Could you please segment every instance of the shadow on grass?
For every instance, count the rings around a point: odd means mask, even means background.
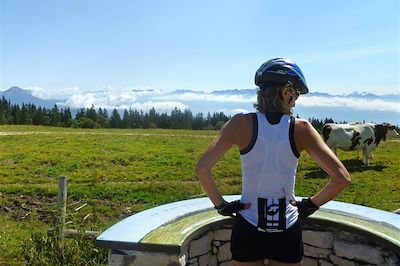
[[[357,159],[349,159],[345,160],[342,160],[342,162],[350,173],[353,172],[375,171],[381,172],[382,171],[388,166],[384,165],[381,165],[377,164],[368,166],[364,166],[361,160]]]
[[[342,160],[342,162],[349,172],[351,175],[351,173],[368,171],[373,171],[382,172],[388,166],[382,165],[376,165],[364,166],[361,160],[355,159],[348,159],[346,160]],[[327,173],[320,168],[314,168],[316,169],[310,171],[304,175],[304,178],[311,178],[309,179],[318,178],[326,178],[328,177]]]

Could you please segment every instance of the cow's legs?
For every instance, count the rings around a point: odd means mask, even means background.
[[[363,149],[364,156],[363,161],[364,166],[369,166],[369,162],[368,160],[370,156],[371,151],[369,151],[369,150],[365,148],[366,149]]]
[[[368,154],[368,158],[370,159],[374,159],[374,156],[372,151],[371,150]],[[365,154],[365,150],[363,150],[364,155]]]

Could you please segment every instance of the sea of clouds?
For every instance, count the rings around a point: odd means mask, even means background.
[[[34,87],[24,88],[30,90],[34,96],[44,99],[59,99],[60,105],[72,108],[89,108],[93,105],[97,108],[116,109],[121,110],[129,108],[146,111],[153,107],[160,112],[169,112],[175,108],[183,109],[190,109],[193,113],[222,112],[232,115],[236,113],[254,111],[253,105],[256,101],[256,89],[243,89],[206,91],[178,90],[168,92],[148,87],[144,88],[115,88],[108,86],[103,89],[95,90],[83,90],[78,87],[67,88],[55,91]],[[296,104],[295,113],[304,118],[314,117],[319,118],[331,117],[338,120],[349,121],[387,121],[398,125],[400,121],[400,94],[384,94],[360,93],[356,92],[338,95],[314,92],[306,95],[301,95]]]

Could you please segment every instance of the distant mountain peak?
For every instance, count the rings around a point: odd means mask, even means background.
[[[4,94],[14,94],[18,93],[21,94],[19,93],[31,94],[31,91],[30,90],[26,90],[16,86],[14,86],[8,89],[9,90],[4,91]]]
[[[27,103],[33,104],[44,107],[50,107],[54,106],[57,102],[56,100],[44,100],[38,97],[34,96],[30,90],[23,89],[19,87],[15,86],[14,86],[3,92],[0,91],[0,98],[5,97],[8,101],[9,99],[12,104],[29,104]]]

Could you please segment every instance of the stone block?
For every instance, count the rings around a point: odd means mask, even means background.
[[[111,266],[116,266],[133,265],[133,259],[135,258],[131,258],[126,255],[118,254],[110,254],[108,258],[108,265]]]
[[[351,260],[356,259],[367,263],[371,263],[377,265],[383,265],[384,261],[384,254],[383,249],[379,247],[366,245],[364,244],[360,244],[336,240],[334,243],[334,251],[336,256],[343,257]]]
[[[108,254],[108,258],[109,266],[129,266],[134,265],[135,257],[136,257],[133,253],[132,251],[124,250],[109,250]]]
[[[310,258],[306,257],[303,257],[301,265],[304,266],[318,266],[318,261],[315,259]]]
[[[341,258],[334,255],[330,255],[329,257],[333,264],[334,263],[335,265],[346,266],[356,266],[356,264],[352,261]]]
[[[220,229],[214,232],[214,240],[226,241],[230,241],[231,237],[231,229]]]
[[[191,258],[188,262],[190,265],[193,264],[198,263],[198,259],[196,256],[195,258]]]
[[[172,266],[185,265],[179,260],[178,256],[171,255],[164,253],[146,252],[127,250],[113,250],[109,252],[109,266],[143,266],[164,265],[168,265]]]
[[[335,266],[335,265],[327,261],[323,260],[319,260],[319,265],[322,266]]]
[[[303,231],[303,242],[307,244],[315,247],[324,248],[332,248],[333,246],[334,235],[330,232],[315,231],[311,231],[307,230],[308,231]]]
[[[202,266],[209,265],[211,254],[212,253],[208,253],[199,257],[199,265]]]
[[[360,243],[364,244],[368,242],[365,238],[361,236],[350,232],[344,231],[339,231],[337,232],[337,236],[336,238],[344,241],[351,242],[355,242],[360,244]]]
[[[196,240],[192,240],[190,243],[189,254],[189,258],[191,258],[209,253],[211,250],[211,243],[213,236],[213,232],[209,232],[200,238]]]
[[[213,245],[217,247],[219,247],[221,245],[221,241],[214,241],[216,240],[212,241]]]
[[[226,261],[231,259],[232,257],[230,250],[230,242],[228,242],[219,247],[217,255],[218,261],[221,262]]]
[[[331,253],[331,251],[327,249],[319,248],[315,247],[305,244],[304,245],[304,255],[309,257],[320,258],[327,258]]]
[[[213,254],[217,254],[218,252],[218,248],[216,246],[212,246],[212,252]]]
[[[234,261],[232,260],[228,261],[226,261],[219,264],[219,266],[234,266]]]
[[[200,266],[199,262],[197,261],[195,261],[195,262],[187,264],[189,266]]]
[[[398,256],[393,253],[391,254],[387,257],[386,262],[388,266],[396,266],[400,265],[400,261]]]
[[[210,256],[210,257],[208,266],[218,266],[217,256],[215,255],[214,255]],[[201,266],[203,266],[202,264]]]

